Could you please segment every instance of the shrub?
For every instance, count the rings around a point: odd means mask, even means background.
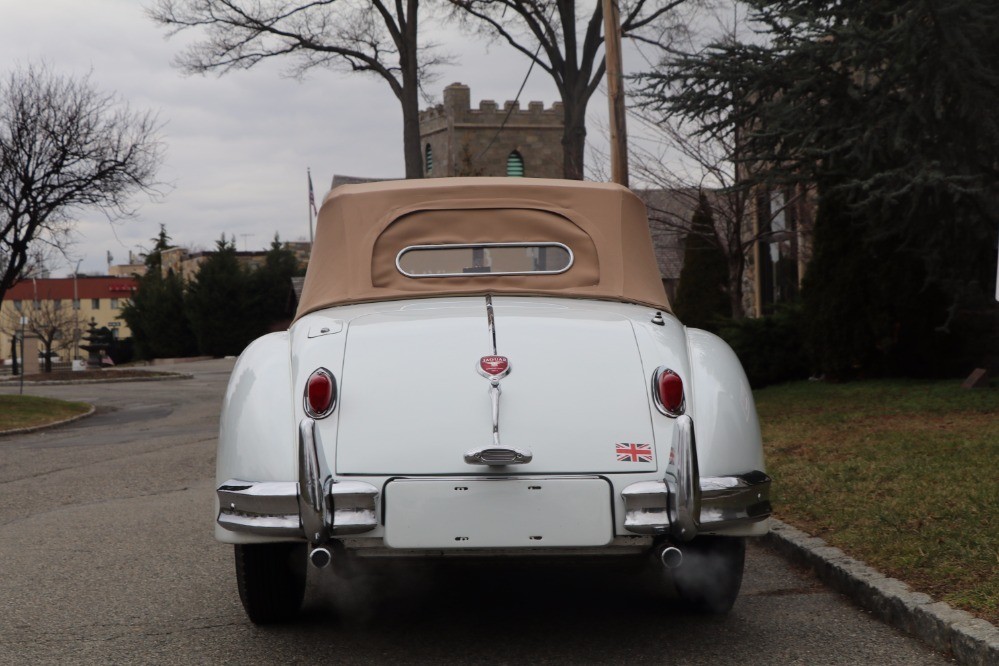
[[[771,384],[805,378],[809,373],[808,359],[802,344],[802,315],[800,305],[783,305],[774,314],[760,318],[748,318],[724,322],[718,333],[733,349],[740,359],[753,388],[760,388]]]

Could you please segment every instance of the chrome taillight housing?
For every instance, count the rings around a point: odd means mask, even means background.
[[[654,402],[658,410],[665,415],[674,418],[684,413],[685,409],[685,400],[683,382],[679,375],[671,369],[661,365],[653,374],[651,390]]]
[[[318,419],[327,417],[334,410],[337,400],[337,386],[335,378],[330,371],[325,368],[320,367],[311,374],[306,382],[304,396],[304,410],[309,417]]]

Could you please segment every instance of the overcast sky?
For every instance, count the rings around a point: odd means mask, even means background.
[[[311,167],[318,202],[326,191],[334,174],[388,178],[404,176],[400,106],[383,80],[374,76],[313,70],[303,82],[281,76],[286,64],[275,61],[222,76],[185,76],[171,63],[189,37],[182,35],[170,38],[143,13],[148,0],[0,0],[0,75],[6,76],[15,65],[44,61],[60,74],[86,75],[89,71],[96,88],[116,92],[137,110],[151,109],[159,114],[166,151],[159,178],[172,186],[160,202],[138,197],[138,217],[113,226],[98,212],[80,214],[70,260],[50,266],[55,276],[68,274],[79,259],[83,273],[106,273],[106,252],[112,253],[115,263],[126,263],[129,254],[146,250],[163,223],[175,244],[195,249],[210,249],[222,233],[236,237],[238,250],[266,248],[277,231],[283,241],[308,239],[306,168]],[[485,44],[481,38],[466,37],[455,28],[437,26],[429,36],[455,57],[455,64],[442,69],[433,90],[439,100],[444,86],[457,80],[470,86],[474,107],[480,99],[513,100],[530,63],[502,43]],[[559,98],[550,77],[536,67],[520,99],[523,109],[530,100],[540,100],[548,107]],[[607,114],[605,96],[595,96],[589,106],[589,140],[599,143]]]

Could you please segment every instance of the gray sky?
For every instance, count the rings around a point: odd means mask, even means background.
[[[167,154],[158,177],[173,186],[159,202],[137,197],[138,216],[113,226],[98,212],[81,213],[70,261],[50,266],[54,275],[66,275],[80,259],[82,272],[107,272],[106,253],[111,252],[115,263],[125,263],[130,250],[137,254],[148,247],[162,222],[176,245],[209,250],[222,233],[236,237],[238,250],[266,248],[277,231],[283,240],[303,240],[308,238],[306,167],[311,167],[318,203],[334,174],[377,177],[403,177],[401,112],[397,101],[380,77],[315,70],[302,82],[281,76],[287,64],[275,61],[222,76],[185,76],[171,64],[188,37],[183,34],[166,40],[164,31],[147,18],[139,0],[0,0],[0,76],[18,64],[45,61],[59,74],[90,75],[100,90],[118,92],[133,108],[158,112]],[[474,106],[480,99],[513,100],[530,63],[501,42],[489,45],[454,28],[430,26],[429,36],[455,57],[455,64],[442,69],[437,83],[430,87],[438,99],[444,86],[457,80],[470,86]],[[519,101],[540,100],[548,107],[559,98],[553,84],[545,72],[535,68]],[[606,98],[598,93],[589,105],[589,140],[600,144],[606,119]]]

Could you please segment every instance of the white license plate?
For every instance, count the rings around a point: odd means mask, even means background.
[[[394,548],[454,548],[579,547],[607,545],[613,537],[610,483],[598,477],[572,478],[420,479],[400,479],[390,482],[385,489],[385,544]]]

